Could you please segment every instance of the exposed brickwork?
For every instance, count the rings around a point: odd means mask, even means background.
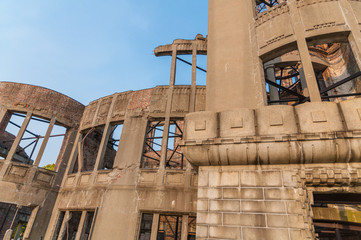
[[[83,114],[84,106],[78,102],[62,94],[48,89],[36,86],[17,83],[5,82],[0,82],[0,103],[5,106],[9,110],[18,111],[22,112],[33,111],[33,114],[42,117],[50,119],[54,116],[56,117],[58,122],[70,127],[78,125]]]

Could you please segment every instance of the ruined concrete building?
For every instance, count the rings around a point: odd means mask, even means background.
[[[199,34],[194,40],[176,40],[171,44],[157,47],[154,52],[156,56],[171,56],[171,73],[169,85],[142,90],[118,93],[93,101],[86,107],[67,96],[41,87],[5,82],[0,83],[0,227],[0,238],[9,239],[83,240],[88,239],[176,240],[211,239],[274,240],[333,239],[342,240],[361,239],[361,98],[361,10],[361,0],[209,0],[209,32],[206,38]],[[45,168],[41,165],[50,142],[58,136],[63,140],[58,145],[59,154],[54,165]],[[178,85],[176,78],[176,62],[191,64],[189,85]],[[207,72],[207,86],[197,86],[197,71]],[[197,55],[207,55],[207,70],[197,66]],[[192,55],[192,62],[186,61],[181,55]],[[61,133],[54,133],[54,129],[63,129]]]

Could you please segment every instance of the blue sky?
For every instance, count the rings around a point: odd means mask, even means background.
[[[92,100],[118,92],[148,88],[158,85],[165,85],[169,83],[170,57],[155,57],[152,52],[156,46],[169,43],[178,38],[192,39],[199,33],[207,35],[207,0],[97,0],[57,0],[0,0],[0,81],[11,81],[38,85],[58,91],[71,97],[86,105]],[[190,75],[190,67],[179,62],[177,77],[187,82]],[[199,66],[206,68],[206,60],[203,56],[199,62]],[[205,80],[204,73],[198,72],[199,78],[203,84]]]

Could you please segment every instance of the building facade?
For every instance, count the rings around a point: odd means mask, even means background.
[[[187,240],[198,239],[278,239],[287,240],[304,239],[337,240],[361,239],[361,101],[358,97],[361,93],[361,2],[357,0],[209,0],[209,25],[208,36],[197,35],[194,40],[177,39],[171,44],[157,47],[154,51],[155,56],[171,56],[171,71],[169,85],[142,90],[118,93],[96,100],[85,106],[66,96],[48,89],[29,85],[4,82],[0,83],[0,223],[0,239],[50,239],[54,240],[81,239]],[[176,66],[181,62],[190,65],[189,85],[177,85]],[[51,140],[62,136],[53,165],[42,165]],[[207,72],[207,86],[197,86],[197,71]],[[207,71],[197,66],[198,55],[207,55]],[[192,55],[192,62],[185,61],[181,55]]]

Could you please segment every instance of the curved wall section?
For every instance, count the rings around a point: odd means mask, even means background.
[[[25,112],[32,111],[34,115],[49,119],[55,116],[58,122],[67,127],[77,127],[81,119],[84,108],[82,104],[69,97],[55,91],[45,88],[32,85],[8,82],[0,82],[0,104],[4,106],[10,111]]]

